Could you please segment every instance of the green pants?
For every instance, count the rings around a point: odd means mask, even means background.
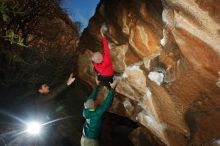
[[[94,139],[90,139],[83,136],[81,138],[81,146],[99,146],[98,141],[99,140]]]

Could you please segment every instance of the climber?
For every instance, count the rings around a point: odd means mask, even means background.
[[[93,53],[91,59],[93,63],[94,68],[97,73],[98,79],[100,81],[101,85],[108,87],[108,89],[111,89],[109,82],[111,83],[113,82],[113,78],[114,74],[112,62],[111,58],[110,51],[107,40],[103,33],[107,31],[107,29],[105,25],[102,25],[101,29],[100,30],[102,38],[102,42],[104,47],[104,51],[102,55],[100,52],[97,52]]]
[[[100,136],[101,130],[102,120],[104,112],[107,110],[111,103],[113,97],[115,93],[115,90],[114,90],[116,86],[118,81],[116,80],[115,79],[113,83],[109,83],[111,88],[108,92],[108,93],[102,104],[103,105],[97,106],[96,99],[97,93],[99,89],[100,83],[100,82],[96,77],[96,85],[93,91],[86,102],[85,101],[84,106],[83,115],[86,120],[83,129],[83,134],[81,138],[81,146],[98,146],[98,140]]]
[[[48,114],[43,112],[48,112],[49,107],[50,107],[49,103],[56,97],[65,89],[69,86],[75,81],[75,77],[73,77],[73,73],[71,73],[67,81],[61,85],[54,89],[50,91],[50,90],[49,86],[45,83],[41,84],[37,87],[37,89],[36,93],[29,96],[24,97],[23,100],[18,103],[18,114],[23,118],[33,118],[31,117],[37,118],[39,114],[41,117],[44,113],[45,117]]]

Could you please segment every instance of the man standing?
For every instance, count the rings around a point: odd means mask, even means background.
[[[75,77],[73,77],[73,73],[72,75],[71,73],[67,81],[61,85],[54,89],[53,88],[50,92],[50,87],[45,83],[39,85],[41,86],[38,86],[37,91],[34,95],[26,97],[21,101],[19,106],[17,107],[19,108],[17,112],[18,112],[19,116],[22,118],[29,120],[27,119],[38,118],[42,119],[41,118],[45,119],[45,116],[46,118],[49,111],[50,113],[51,107],[51,102],[56,97],[65,89],[69,86],[75,81]]]
[[[84,106],[83,115],[86,120],[83,129],[83,134],[81,140],[81,146],[98,146],[98,140],[100,136],[102,123],[103,117],[104,112],[108,109],[110,105],[112,100],[115,93],[115,89],[117,82],[117,80],[115,80],[112,84],[110,83],[111,88],[108,92],[108,93],[101,106],[97,106],[95,101],[99,88],[99,82],[97,78],[96,81],[96,85],[93,91],[86,102],[85,101]]]

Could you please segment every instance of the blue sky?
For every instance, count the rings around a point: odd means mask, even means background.
[[[64,0],[61,5],[62,8],[64,8],[72,19],[74,21],[80,21],[83,25],[83,29],[88,26],[88,22],[90,18],[94,15],[96,7],[100,0]]]

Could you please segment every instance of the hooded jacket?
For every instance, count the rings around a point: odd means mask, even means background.
[[[101,106],[97,107],[96,108],[94,111],[92,111],[88,109],[84,108],[83,112],[83,116],[86,120],[83,129],[83,135],[88,138],[94,139],[98,139],[100,135],[101,131],[103,116],[104,112],[108,109],[110,105],[115,92],[114,89],[112,89],[108,91],[108,95],[107,96],[103,102]],[[93,91],[92,93],[89,97],[89,99],[91,99],[95,100],[99,87],[100,86],[96,86]]]

